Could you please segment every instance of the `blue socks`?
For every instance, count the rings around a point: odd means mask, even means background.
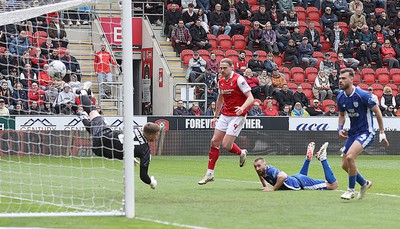
[[[359,173],[357,175],[356,181],[357,179],[357,183],[358,183],[362,186],[366,184],[366,181],[363,176]]]
[[[358,175],[353,175],[355,176],[349,176],[349,187],[350,189],[354,189],[355,187],[357,176]]]
[[[307,176],[309,168],[310,162],[310,160],[305,159],[305,160],[302,167],[300,171],[300,174]]]
[[[334,183],[336,180],[335,176],[334,176],[333,172],[328,163],[327,160],[325,160],[321,161],[321,163],[324,171],[325,177],[325,178],[328,182],[330,184]]]

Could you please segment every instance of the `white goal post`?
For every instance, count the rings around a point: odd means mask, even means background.
[[[14,104],[13,99],[7,106],[10,112],[17,110],[17,102],[24,108],[26,103],[26,115],[0,116],[0,217],[76,216],[125,216],[129,218],[135,217],[134,155],[134,141],[124,141],[124,160],[108,159],[96,156],[91,151],[91,136],[86,131],[78,116],[32,115],[32,101],[20,99]],[[93,59],[100,46],[99,41],[107,45],[107,50],[111,52],[110,47],[103,33],[93,33],[91,25],[99,18],[93,6],[99,7],[108,5],[123,18],[132,18],[132,8],[130,0],[122,0],[122,7],[114,0],[55,0],[50,4],[35,6],[30,6],[9,12],[0,12],[0,26],[10,25],[54,12],[67,15],[67,11],[87,6],[92,8],[89,24],[79,18],[71,26],[66,16],[60,19],[64,21],[69,44],[67,48],[70,55],[75,56],[80,65],[81,83],[88,81],[95,82],[92,90],[95,98],[100,96],[100,91],[97,87],[97,76],[93,69]],[[125,139],[134,139],[134,122],[144,124],[147,119],[133,116],[133,85],[132,36],[132,20],[121,20],[123,37],[122,42],[122,64],[123,80],[123,118],[125,125],[121,126],[122,118],[115,115],[105,116],[105,121],[113,128],[123,131]],[[5,68],[11,73],[14,68],[18,70],[17,77],[25,71],[24,66],[14,66],[10,65]],[[32,49],[40,48],[36,37],[28,37],[33,39]],[[5,82],[10,81],[13,91],[17,91],[12,78],[5,78]],[[31,66],[39,76],[42,69],[35,69]],[[8,50],[11,40],[6,40]],[[59,89],[65,89],[64,83]],[[77,112],[80,107],[76,104]],[[47,100],[47,93],[43,98]],[[41,108],[46,106],[42,103]],[[26,90],[30,90],[31,85]]]

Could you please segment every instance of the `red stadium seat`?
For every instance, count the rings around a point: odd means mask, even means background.
[[[210,33],[208,34],[207,35],[209,42],[212,46],[210,49],[211,50],[217,49],[217,40],[216,36]]]
[[[244,50],[246,54],[245,57],[246,62],[248,62],[251,58],[252,60],[252,56],[253,52],[249,50]]]
[[[300,6],[296,6],[295,9],[297,15],[298,21],[306,21],[306,13],[304,8]]]
[[[390,79],[390,75],[388,70],[385,68],[378,68],[377,70],[376,68],[375,75],[377,80],[378,78],[378,82],[382,84],[386,84],[389,83]]]
[[[345,22],[338,22],[339,27],[341,28],[345,36],[347,36],[347,34],[349,30],[349,25]]]
[[[225,57],[231,59],[234,63],[238,60],[239,56],[237,51],[235,50],[227,50],[225,53]]]
[[[318,61],[318,62],[316,66],[318,68],[320,64],[320,62],[324,60],[324,54],[322,52],[316,51],[313,53],[313,57],[319,60]]]
[[[363,90],[367,91],[369,87],[367,84],[363,83],[360,83],[356,86]]]
[[[234,46],[235,50],[242,50],[246,49],[247,42],[246,41],[244,36],[242,35],[234,35],[232,38],[232,45]]]
[[[314,21],[315,29],[316,30],[321,34],[319,35],[323,34],[323,28],[321,24],[317,21]]]
[[[394,84],[387,84],[386,86],[391,88],[392,90],[393,97],[394,95],[395,97],[398,93],[398,89],[396,85]]]
[[[170,10],[172,5],[172,3],[167,5],[167,10]],[[177,10],[182,11],[181,6],[180,8],[178,4],[177,6]]]
[[[225,59],[225,55],[223,51],[218,49],[214,50],[213,49],[213,53],[217,54],[216,55],[216,59],[218,60],[219,63],[224,57]]]
[[[310,12],[318,12],[319,14],[319,9],[316,7],[312,7],[310,6],[306,8],[306,13],[308,14]]]
[[[47,38],[48,36],[47,32],[43,31],[38,31],[34,33],[33,37],[40,37]]]
[[[320,42],[322,46],[322,51],[326,52],[330,51],[331,43],[327,41],[326,40],[324,36],[320,36]]]
[[[305,71],[305,73],[308,83],[309,83],[313,84],[315,81],[315,79],[318,75],[318,69],[314,67],[307,67]]]
[[[183,61],[183,65],[186,66],[188,66],[189,62],[189,61],[193,56],[193,51],[188,49],[184,49],[186,50],[182,50],[181,55],[181,60]]]
[[[250,0],[246,1],[248,2],[250,6],[258,5],[257,4],[258,0]]]
[[[33,33],[29,31],[26,31],[26,35],[28,38],[31,44],[31,45],[35,45],[33,35]]]
[[[292,80],[296,83],[303,83],[305,79],[305,75],[303,69],[300,67],[293,67],[291,70],[291,76]]]
[[[244,36],[247,36],[251,28],[251,21],[249,20],[240,20],[239,23],[245,26]]]
[[[355,75],[353,78],[353,83],[356,85],[360,83],[361,81],[361,77],[358,71],[357,72],[356,70]]]
[[[303,92],[307,97],[307,98],[312,99],[314,97],[312,89],[312,85],[308,83],[304,83],[306,82],[300,84],[302,88]]]
[[[379,100],[382,97],[383,93],[383,87],[384,89],[383,85],[379,84],[372,84],[371,86],[374,90],[373,94],[374,92],[375,96],[376,94]]]
[[[34,38],[35,41],[37,46],[39,47],[44,43],[46,42],[46,38],[40,37]]]
[[[337,60],[338,62],[338,57],[337,53],[334,52],[330,52],[331,58],[331,60],[334,64]]]
[[[283,62],[283,58],[280,56],[274,56],[274,61],[279,67],[282,66]]]
[[[304,34],[305,31],[308,27],[306,22],[304,21],[299,21],[299,29],[301,34]]]
[[[259,11],[260,6],[258,5],[255,5],[251,6],[251,12],[255,13],[255,12]]]
[[[206,50],[201,49],[199,50],[198,51],[198,52],[200,56],[201,57],[206,61],[210,59],[210,53]]]
[[[376,8],[375,10],[375,14],[379,16],[382,14],[383,11],[384,13],[385,9],[383,8]]]
[[[217,39],[218,44],[221,50],[225,50],[232,49],[232,43],[231,38],[230,36],[225,34],[222,34],[218,36]]]
[[[390,71],[390,77],[392,80],[394,84],[400,84],[400,69],[396,68],[392,68]]]
[[[336,110],[336,105],[335,101],[328,99],[327,99],[323,101],[322,104],[322,110],[323,108],[324,112],[328,112],[329,111],[329,107],[332,105],[334,105],[335,106],[335,110]]]
[[[306,12],[306,14],[310,21],[319,22],[320,20],[320,13],[318,9],[319,8],[313,7],[307,7]]]
[[[261,50],[257,50],[256,52],[257,52],[259,56],[258,59],[264,62],[267,58],[267,53],[266,52]]]
[[[282,73],[286,76],[286,80],[288,83],[291,77],[289,68],[285,67],[281,67],[279,70],[281,74]]]
[[[297,86],[298,88],[297,84],[290,82],[287,83],[289,89],[293,91],[294,94],[297,90]]]
[[[32,48],[29,52],[29,56],[31,56],[31,57],[35,55],[36,49],[36,47],[32,47]]]

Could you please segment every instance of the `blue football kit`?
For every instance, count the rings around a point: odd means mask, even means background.
[[[313,179],[304,174],[299,173],[291,176],[288,175],[283,184],[279,189],[280,190],[299,190],[303,189],[308,190],[319,190],[326,189],[327,187],[325,180]],[[269,165],[267,165],[266,169],[266,173],[263,177],[270,185],[274,186],[277,182],[277,177],[278,175],[281,171],[273,166]]]
[[[343,91],[338,95],[337,100],[338,108],[340,112],[346,112],[350,120],[350,128],[348,134],[348,138],[346,141],[343,153],[347,153],[348,150],[355,140],[356,141],[360,142],[364,150],[373,143],[375,136],[375,132],[373,124],[373,113],[371,108],[377,105],[369,93],[359,88],[355,87],[354,91],[350,95],[346,95],[344,91]]]

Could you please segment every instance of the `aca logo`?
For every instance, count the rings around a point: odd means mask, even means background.
[[[158,119],[160,120],[156,120],[155,123],[160,126],[160,127],[166,131],[170,130],[169,129],[169,121],[164,119]]]
[[[313,123],[300,123],[296,128],[297,131],[324,131],[328,130],[329,126],[328,123],[319,123],[321,124]]]

